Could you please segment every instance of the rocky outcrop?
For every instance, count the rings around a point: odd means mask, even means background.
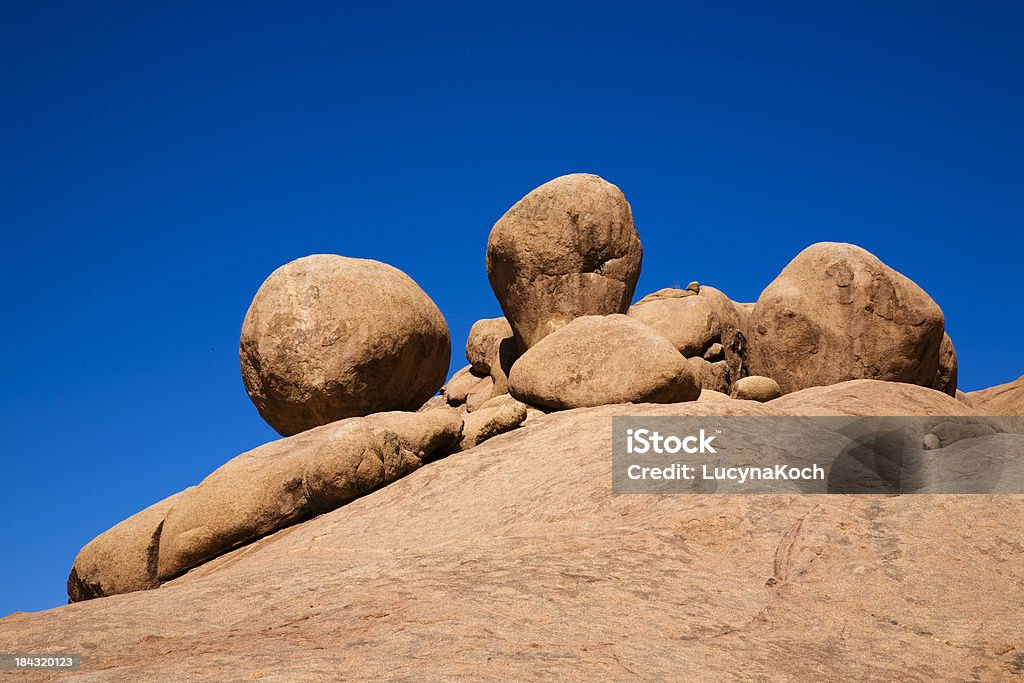
[[[648,326],[625,315],[580,317],[538,342],[513,365],[509,380],[510,395],[528,404],[556,410],[616,403],[671,403],[696,400],[700,392],[699,382],[686,360],[668,341]]]
[[[153,506],[115,526],[86,545],[76,559],[69,580],[69,598],[74,601],[151,588],[226,551],[345,504],[419,468],[424,460],[455,450],[462,437],[463,419],[452,410],[434,410],[421,413],[392,412],[341,421],[270,443],[229,460],[200,483]]]
[[[1024,416],[1024,375],[1015,381],[981,390],[967,393],[967,401],[980,413],[991,415],[1016,416]]]
[[[802,251],[761,294],[750,316],[747,360],[751,374],[772,377],[786,393],[810,387],[827,385],[854,379],[874,379],[933,386],[939,369],[939,355],[944,333],[943,312],[920,287],[861,248],[849,244],[818,243]]]
[[[277,269],[260,287],[244,319],[240,341],[241,371],[248,394],[264,419],[285,437],[344,418],[391,410],[416,410],[443,385],[452,351],[447,325],[440,311],[416,283],[398,269],[376,261],[321,254],[301,258]]]
[[[916,416],[952,416],[977,415],[978,412],[944,393],[931,389],[904,383],[886,382],[875,380],[852,380],[826,386],[813,387],[788,394],[772,401],[767,404],[795,415]]]
[[[610,419],[614,415],[782,414],[772,406],[796,394],[765,404],[726,399],[673,405],[610,406],[548,414],[533,425],[424,467],[337,510],[221,556],[158,589],[0,619],[0,652],[78,652],[84,655],[80,677],[95,681],[152,680],[249,680],[268,674],[279,680],[354,679],[656,680],[817,679],[835,670],[854,680],[1010,680],[1021,673],[1019,624],[1024,622],[1024,605],[1017,599],[1024,571],[1010,540],[1019,536],[1020,503],[1014,496],[616,496],[611,494]],[[949,596],[962,594],[965,586],[985,586],[970,593],[970,610]],[[896,385],[946,399],[939,391]]]
[[[487,270],[490,284],[515,335],[520,351],[524,351],[563,325],[580,316],[626,313],[641,269],[642,247],[634,225],[630,206],[619,189],[595,175],[573,174],[554,179],[535,189],[511,208],[493,227],[487,244]]]

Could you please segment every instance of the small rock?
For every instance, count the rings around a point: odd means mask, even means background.
[[[495,395],[495,384],[493,379],[489,376],[481,379],[468,394],[465,402],[465,406],[468,412],[472,412],[476,410]]]
[[[926,434],[923,439],[923,446],[924,450],[935,450],[941,448],[941,443],[938,437],[934,434]]]
[[[696,296],[696,293],[688,290],[683,290],[675,288],[664,288],[645,296],[633,305],[638,305],[664,299],[677,299],[692,296]]]
[[[523,424],[527,417],[527,405],[505,394],[491,399],[484,406],[465,416],[463,434],[459,449],[464,451],[482,443],[488,439],[516,428]]]
[[[693,281],[688,284],[686,289],[696,294],[700,294],[700,285],[697,281]]]
[[[732,385],[732,398],[764,402],[772,400],[781,396],[782,392],[777,382],[771,378],[760,376],[750,376],[739,379]]]
[[[450,380],[441,389],[441,394],[446,398],[449,405],[458,406],[466,403],[469,394],[489,377],[485,374],[476,373],[471,366],[465,366],[454,374]]]
[[[467,360],[475,371],[484,374],[490,374],[492,369],[492,360],[498,352],[498,347],[504,339],[513,337],[512,330],[508,322],[503,316],[499,318],[483,319],[478,321],[472,326],[467,340],[465,353]]]
[[[725,350],[723,345],[719,342],[715,342],[704,353],[703,358],[708,361],[713,362],[723,360],[725,355]]]
[[[700,357],[692,357],[687,359],[687,363],[691,366],[700,383],[701,388],[726,393],[729,386],[729,370],[725,361],[710,362]]]

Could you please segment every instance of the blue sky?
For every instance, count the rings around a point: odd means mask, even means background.
[[[451,327],[457,365],[472,321],[501,314],[487,282],[483,256],[489,229],[507,208],[532,188],[565,172],[594,172],[619,185],[631,203],[646,254],[638,294],[696,279],[748,302],[808,243],[826,240],[857,242],[923,286],[942,307],[960,358],[961,388],[975,389],[1024,375],[1019,285],[1024,207],[1024,9],[1016,3],[576,3],[453,4],[337,3],[61,3],[6,3],[0,13],[0,223],[3,233],[0,423],[6,480],[0,507],[0,614],[60,605],[73,557],[88,540],[132,513],[197,481],[233,455],[276,437],[244,395],[237,360],[238,329],[253,294],[273,268],[305,254],[326,252],[384,260],[408,272],[440,306]]]

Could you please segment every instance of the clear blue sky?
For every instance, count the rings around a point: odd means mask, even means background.
[[[3,233],[0,423],[6,479],[0,504],[0,614],[51,607],[66,601],[65,580],[75,554],[90,538],[151,503],[196,482],[231,456],[276,437],[244,395],[236,356],[240,323],[255,290],[275,267],[305,254],[327,252],[384,260],[408,272],[438,304],[451,326],[456,368],[472,321],[501,314],[487,283],[484,256],[488,230],[528,190],[562,173],[592,171],[619,185],[631,203],[646,254],[638,294],[696,279],[749,302],[802,247],[819,240],[859,243],[922,285],[941,306],[960,357],[961,388],[975,389],[1024,375],[1020,281],[1024,179],[1024,9],[1017,3],[684,3],[668,9],[631,3],[475,3],[443,8],[433,3],[170,3],[19,3],[0,9],[0,223]]]

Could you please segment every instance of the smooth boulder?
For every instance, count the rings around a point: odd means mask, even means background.
[[[919,286],[858,246],[839,243],[818,243],[802,251],[761,294],[750,315],[747,357],[750,374],[775,378],[784,393],[856,379],[872,379],[930,386],[935,382],[944,330],[944,317],[939,307]]]
[[[696,400],[700,393],[700,383],[687,361],[668,340],[643,323],[624,315],[580,317],[542,340],[528,351],[513,365],[509,378],[509,388],[512,396],[528,404],[556,410],[619,403],[672,403]]]
[[[231,459],[176,501],[164,518],[156,561],[157,579],[164,582],[226,551],[342,505],[409,474],[433,456],[453,452],[462,438],[463,421],[457,411],[442,409],[417,413],[391,412],[340,421],[267,444]]]
[[[619,189],[596,175],[573,174],[557,178],[535,189],[509,209],[493,227],[488,240],[486,260],[489,282],[516,337],[518,349],[524,351],[572,320],[580,316],[623,313],[628,309],[641,269],[642,249],[629,204]]]
[[[160,582],[157,575],[157,554],[165,516],[177,500],[187,495],[191,489],[186,489],[154,504],[119,523],[93,539],[82,548],[75,559],[67,583],[69,601],[74,602],[125,593],[156,588]]]
[[[778,384],[771,378],[760,376],[747,376],[736,381],[732,387],[731,398],[766,402],[780,397],[782,393]]]
[[[244,319],[240,342],[240,361],[245,388],[263,418],[282,435],[287,436],[338,420],[382,411],[415,410],[442,387],[449,365],[451,346],[447,323],[435,304],[412,279],[398,269],[376,261],[321,254],[297,259],[275,270],[260,287]]]

